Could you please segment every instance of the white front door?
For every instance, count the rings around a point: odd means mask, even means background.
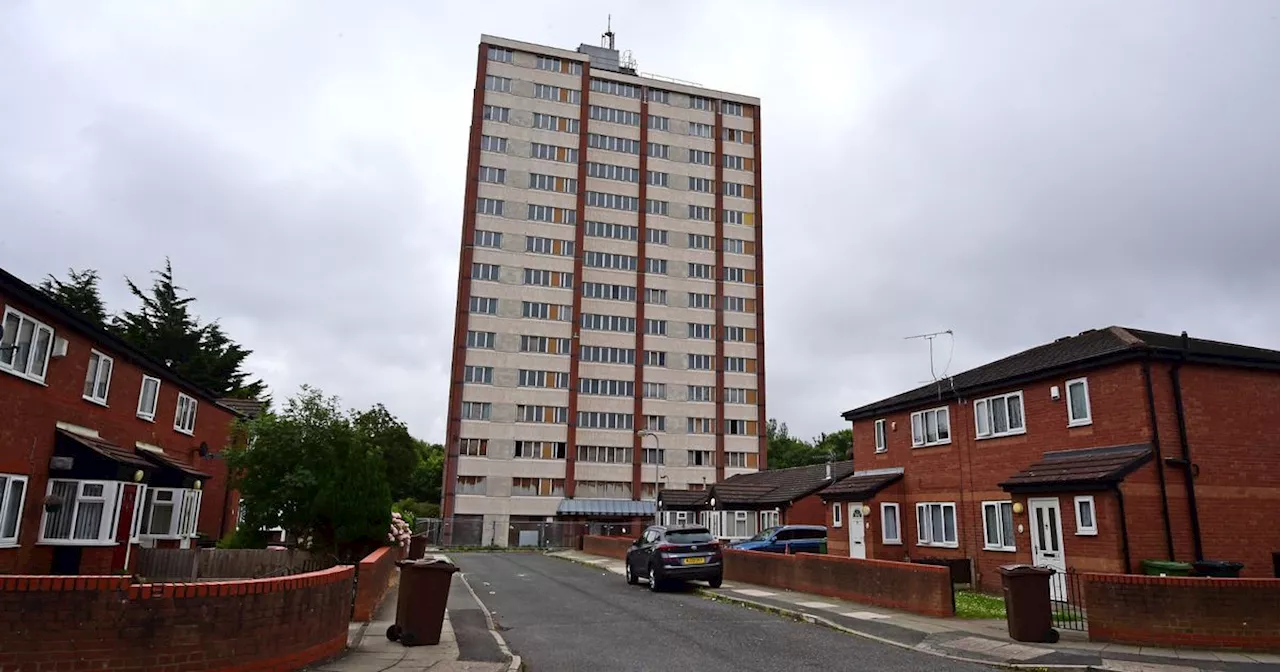
[[[1059,503],[1057,498],[1029,499],[1033,564],[1054,569],[1055,573],[1050,580],[1050,589],[1051,599],[1057,601],[1065,601],[1067,593],[1065,572],[1067,568],[1063,546],[1063,538]]]
[[[865,542],[865,528],[862,502],[851,502],[848,506],[847,526],[849,537],[849,545],[850,557],[863,559],[867,557]]]

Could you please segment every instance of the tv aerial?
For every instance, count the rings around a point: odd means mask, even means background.
[[[935,383],[947,376],[954,352],[954,335],[951,329],[905,337],[905,340],[923,339],[928,341],[929,349],[929,365],[931,380],[927,381],[920,381],[923,383]],[[939,337],[944,335],[948,336],[949,350],[946,363],[942,368],[941,374],[937,374],[934,359],[934,341]]]

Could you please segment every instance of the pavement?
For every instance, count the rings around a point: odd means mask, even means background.
[[[656,670],[684,670],[704,672],[802,671],[813,670],[873,670],[877,672],[989,672],[996,669],[989,664],[940,658],[921,651],[897,647],[759,611],[711,600],[690,589],[652,593],[643,586],[628,586],[622,578],[604,569],[568,562],[542,553],[456,553],[452,557],[489,610],[498,630],[528,671],[539,672],[602,672]]]
[[[1112,672],[1280,672],[1280,655],[1145,647],[1089,642],[1086,633],[1060,629],[1061,640],[1054,644],[1016,642],[1008,637],[1005,620],[934,618],[831,598],[761,586],[725,581],[719,590],[700,586],[692,589],[696,594],[766,612],[780,614],[899,648],[958,662],[992,664],[1015,668],[1073,670],[1106,670]],[[592,567],[599,573],[624,576],[623,561],[574,551],[563,551],[548,555]],[[935,660],[926,669],[948,669]]]
[[[515,672],[521,668],[520,658],[513,655],[499,633],[494,629],[487,610],[477,598],[462,573],[453,575],[439,644],[408,647],[386,639],[387,628],[394,623],[398,602],[397,585],[393,585],[375,613],[373,620],[367,623],[351,623],[347,650],[343,655],[305,669],[312,672],[401,672],[430,670],[434,672]]]

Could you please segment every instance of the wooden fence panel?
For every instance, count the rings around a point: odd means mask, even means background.
[[[332,558],[314,556],[307,551],[292,549],[144,549],[138,551],[137,574],[147,580],[160,581],[189,581],[243,578],[262,578],[288,575],[328,568],[335,564]]]

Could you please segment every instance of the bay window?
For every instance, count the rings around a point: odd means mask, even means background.
[[[122,483],[114,481],[90,481],[50,479],[47,493],[61,500],[56,508],[44,511],[39,543],[71,545],[109,545],[114,543],[116,524],[119,512]]]
[[[5,474],[0,474],[0,547],[17,545],[21,519],[28,480],[26,476]]]
[[[918,545],[929,546],[958,547],[958,540],[956,522],[956,511],[954,503],[920,503],[916,505]]]
[[[196,535],[202,493],[198,490],[174,488],[149,488],[145,495],[139,534],[143,537],[152,538],[189,538]]]

